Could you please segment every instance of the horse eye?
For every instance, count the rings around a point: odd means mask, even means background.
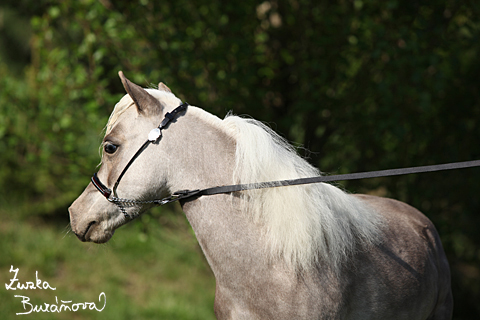
[[[107,143],[106,145],[105,143],[104,149],[106,153],[111,154],[115,153],[117,149],[117,146],[113,144],[109,143]]]

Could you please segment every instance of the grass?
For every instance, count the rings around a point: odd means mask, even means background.
[[[100,293],[105,292],[106,304],[104,310],[100,312],[93,310],[63,311],[59,313],[33,313],[23,316],[36,319],[214,319],[213,306],[215,285],[214,278],[207,264],[192,232],[182,213],[162,209],[139,219],[117,230],[114,236],[107,244],[101,245],[80,242],[69,230],[68,221],[59,222],[49,222],[36,216],[14,215],[0,210],[0,281],[8,285],[15,274],[8,270],[19,267],[18,278],[21,283],[37,281],[35,274],[38,270],[38,278],[48,283],[57,290],[7,290],[3,284],[0,290],[0,319],[18,319],[17,313],[26,312],[22,306],[22,299],[14,295],[28,296],[32,305],[56,304],[56,301],[73,301],[69,305],[76,303],[95,302],[100,309],[104,304],[99,302]]]

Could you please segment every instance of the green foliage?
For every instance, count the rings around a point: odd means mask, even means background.
[[[172,1],[38,1],[32,6],[30,1],[8,1],[0,8],[1,43],[16,43],[0,50],[0,180],[2,207],[16,212],[49,215],[60,212],[81,192],[98,162],[98,147],[107,117],[124,91],[116,73],[122,69],[130,79],[146,87],[163,80],[181,98],[221,116],[230,110],[269,122],[277,132],[312,151],[305,156],[325,172],[341,173],[480,159],[480,98],[478,80],[480,72],[480,5],[474,1],[400,1],[347,0],[337,1],[283,0],[259,2],[247,0],[241,2],[176,0]],[[480,314],[477,301],[480,297],[480,239],[476,228],[480,223],[478,194],[479,169],[352,182],[344,184],[350,191],[375,193],[400,199],[422,210],[433,220],[440,232],[452,267],[457,320]],[[17,31],[24,20],[31,20],[31,37]],[[18,54],[26,43],[30,43],[30,54]]]

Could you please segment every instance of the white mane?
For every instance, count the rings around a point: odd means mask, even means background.
[[[317,262],[327,263],[335,269],[339,267],[342,261],[357,248],[357,243],[370,244],[377,240],[379,219],[371,208],[367,208],[358,200],[330,184],[319,183],[308,185],[261,189],[241,192],[246,204],[245,208],[254,220],[265,227],[265,235],[273,259],[282,258],[288,263],[300,269],[312,267]],[[298,156],[292,146],[268,127],[258,121],[234,116],[229,116],[222,122],[233,132],[236,139],[236,165],[234,175],[235,183],[250,183],[318,176],[320,172]]]

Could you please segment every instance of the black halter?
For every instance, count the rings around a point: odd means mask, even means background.
[[[126,218],[133,219],[126,211],[122,203],[128,203],[132,204],[139,203],[145,204],[146,203],[155,203],[155,201],[139,201],[120,199],[117,194],[117,188],[122,178],[128,169],[136,159],[150,144],[158,141],[162,135],[162,130],[166,128],[171,121],[175,119],[178,114],[186,110],[189,105],[188,103],[184,102],[170,113],[166,113],[163,120],[158,127],[150,131],[148,135],[148,139],[139,149],[126,165],[114,184],[113,191],[103,184],[98,177],[96,172],[91,179],[92,183],[105,198],[109,201],[116,204],[122,212]],[[113,196],[111,196],[113,192]]]
[[[175,201],[193,199],[203,196],[222,194],[248,190],[309,184],[327,182],[353,180],[378,177],[382,177],[447,170],[476,167],[480,166],[480,160],[425,166],[357,173],[315,177],[257,183],[220,186],[199,190],[183,190],[174,192],[171,196],[163,199],[143,201],[118,198],[116,190],[121,179],[127,170],[138,156],[147,148],[149,144],[157,142],[162,135],[161,131],[175,118],[177,114],[187,109],[189,103],[183,103],[170,113],[166,113],[165,117],[159,126],[151,131],[148,135],[148,139],[135,154],[122,171],[113,187],[113,191],[103,184],[95,173],[91,179],[92,183],[107,200],[117,205],[126,218],[130,219],[134,218],[127,213],[124,206],[141,205],[150,204],[157,205],[161,205]]]

